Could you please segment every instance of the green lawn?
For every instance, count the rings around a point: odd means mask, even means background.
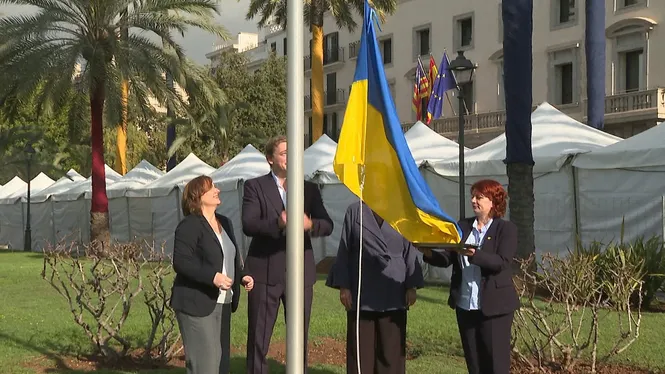
[[[50,361],[56,363],[59,358],[88,350],[87,340],[82,331],[73,321],[65,301],[40,276],[43,263],[40,255],[0,252],[0,373],[34,373],[31,364],[37,361]],[[408,362],[407,372],[423,374],[428,373],[465,373],[465,367],[453,313],[445,303],[448,292],[446,288],[432,286],[419,292],[419,298],[409,315],[408,339],[410,343],[410,354],[416,357]],[[665,314],[644,314],[641,334],[638,341],[619,359],[623,362],[650,368],[665,369],[665,357],[662,353],[665,333]],[[329,337],[343,341],[345,336],[345,316],[336,291],[325,287],[322,280],[316,286],[310,333],[310,339],[314,342],[318,338]],[[143,339],[149,327],[148,316],[143,310],[142,299],[138,298],[135,302],[132,315],[123,329],[136,341]],[[244,345],[247,329],[245,295],[240,308],[234,316],[232,342],[234,346]],[[314,365],[310,373],[316,374],[345,372],[343,367]],[[232,357],[232,373],[244,373],[244,354]],[[280,315],[272,341],[285,339],[284,319]],[[276,362],[272,362],[271,373],[284,373],[284,367]],[[185,373],[184,369],[144,371],[152,373]],[[63,369],[59,372],[76,373],[77,371]],[[124,373],[124,371],[107,371],[104,373]]]

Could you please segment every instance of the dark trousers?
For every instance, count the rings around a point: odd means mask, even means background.
[[[218,304],[210,315],[203,317],[192,316],[181,312],[176,312],[176,316],[183,341],[186,360],[186,374],[228,374],[230,367],[230,336],[231,304]]]
[[[365,374],[404,374],[406,359],[406,335],[407,313],[405,309],[400,311],[376,312],[360,312],[359,327],[360,358],[361,372]],[[357,374],[356,311],[348,311],[347,316],[347,374]]]
[[[506,374],[510,373],[511,353],[511,331],[514,313],[488,317],[484,316],[481,311],[466,311],[457,307],[456,315],[467,367],[470,374]]]
[[[285,318],[288,305],[285,284],[271,285],[256,283],[252,291],[248,293],[248,328],[246,361],[248,374],[267,374],[269,370],[267,355],[280,303],[284,306],[284,312]],[[304,366],[307,373],[307,351],[308,333],[313,293],[313,287],[305,287],[304,294],[305,309],[304,314],[305,325],[304,329],[305,359]]]

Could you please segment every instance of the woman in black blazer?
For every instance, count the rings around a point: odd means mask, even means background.
[[[173,265],[176,275],[172,291],[171,306],[175,311],[185,350],[187,374],[228,374],[230,363],[230,323],[231,313],[237,311],[241,283],[248,292],[253,288],[253,278],[245,272],[230,220],[214,211],[220,205],[219,191],[208,176],[200,176],[189,182],[185,187],[182,200],[182,209],[185,216],[176,229],[173,258]]]
[[[471,201],[475,217],[463,219],[458,223],[463,234],[462,242],[469,246],[462,250],[434,251],[420,247],[425,262],[433,266],[442,267],[453,266],[448,305],[455,310],[467,367],[470,374],[508,374],[510,370],[511,332],[514,313],[519,307],[519,301],[512,279],[512,263],[517,250],[517,228],[513,223],[502,219],[506,210],[506,192],[499,182],[492,180],[480,180],[471,187]]]

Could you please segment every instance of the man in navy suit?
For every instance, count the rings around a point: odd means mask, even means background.
[[[248,305],[247,374],[267,374],[269,369],[266,358],[280,302],[287,308],[286,279],[286,224],[288,217],[286,210],[287,141],[285,136],[278,136],[269,140],[265,148],[266,158],[271,168],[271,172],[263,176],[245,181],[242,211],[243,232],[252,239],[246,260],[246,267],[253,276],[255,283],[253,292],[249,294]],[[313,286],[316,280],[316,270],[311,241],[311,237],[329,236],[332,232],[333,224],[323,204],[318,185],[305,181],[304,192],[304,266],[305,288],[304,292],[305,310],[305,366],[307,359],[307,339],[313,292]]]

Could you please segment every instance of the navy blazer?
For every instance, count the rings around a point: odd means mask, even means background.
[[[224,256],[221,245],[213,229],[204,217],[199,214],[191,214],[183,219],[176,228],[173,256],[173,265],[176,275],[172,289],[171,306],[174,310],[194,316],[203,317],[211,314],[216,306],[220,290],[213,283],[215,274],[222,271]],[[239,303],[240,287],[243,277],[249,274],[245,272],[240,252],[241,248],[237,245],[231,221],[226,216],[215,214],[222,227],[236,247],[235,266],[235,274],[232,287],[232,312],[236,311]]]
[[[243,232],[252,239],[250,244],[246,261],[246,265],[257,283],[273,285],[286,283],[286,229],[280,229],[278,224],[281,213],[285,208],[280,196],[276,183],[271,173],[262,176],[248,180],[244,183],[244,189],[242,209],[242,218]],[[316,280],[316,272],[314,256],[312,250],[311,237],[329,236],[333,229],[333,223],[324,206],[318,186],[310,182],[305,182],[304,189],[304,213],[310,215],[312,222],[312,227],[310,231],[304,234],[304,277],[306,286],[312,286]]]
[[[469,262],[480,267],[482,276],[479,291],[480,311],[486,316],[495,316],[513,312],[521,306],[512,278],[513,274],[512,264],[517,251],[517,228],[514,223],[501,219],[494,219],[485,236],[481,247],[473,256],[469,257]],[[453,266],[448,304],[451,308],[455,309],[459,298],[462,279],[462,271],[457,252],[440,252],[432,251],[432,257],[423,256],[424,261],[432,266],[443,267]],[[463,233],[462,244],[466,241],[471,232],[475,217],[464,219],[458,222]]]

